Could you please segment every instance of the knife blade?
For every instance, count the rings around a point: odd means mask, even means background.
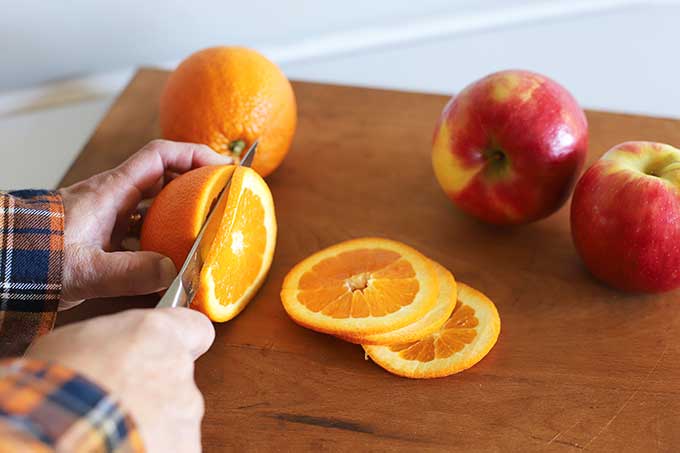
[[[204,238],[207,227],[210,223],[217,207],[221,203],[228,192],[231,183],[233,172],[224,187],[220,192],[194,242],[183,265],[179,271],[176,277],[168,288],[156,307],[158,308],[173,307],[189,307],[198,288],[200,274],[203,264],[200,255],[201,246]],[[259,141],[255,141],[250,147],[237,166],[251,167]]]

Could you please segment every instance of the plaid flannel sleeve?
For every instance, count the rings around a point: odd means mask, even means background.
[[[61,366],[28,359],[6,359],[0,362],[0,452],[63,452],[74,453],[87,452],[136,453],[145,451],[140,436],[129,416],[125,414],[111,396],[93,382]]]
[[[58,192],[33,190],[9,192],[0,192],[0,357],[5,357],[21,355],[36,336],[46,333],[53,327],[61,291],[64,217],[62,200]]]
[[[138,432],[132,421],[103,389],[87,379],[61,366],[25,359],[8,359],[0,362],[0,452],[94,452],[134,453],[144,451]],[[35,337],[48,332],[53,327],[61,291],[64,217],[62,199],[57,192],[41,191],[0,192],[0,357],[20,356]]]

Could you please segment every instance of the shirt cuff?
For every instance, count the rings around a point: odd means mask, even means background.
[[[145,451],[141,439],[131,418],[125,413],[114,399],[95,383],[63,366],[30,359],[0,360],[0,451],[51,451],[75,453],[84,452],[138,453]]]
[[[21,355],[36,336],[46,333],[53,327],[62,287],[64,213],[61,195],[55,191],[26,190],[10,192],[0,192],[0,357]]]

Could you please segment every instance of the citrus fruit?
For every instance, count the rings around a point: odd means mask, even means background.
[[[259,145],[252,167],[263,177],[268,175],[278,167],[289,150],[296,126],[297,118],[295,97],[289,81],[276,65],[254,50],[240,47],[213,47],[196,52],[183,61],[168,78],[160,102],[160,122],[163,137],[172,140],[206,144],[218,152],[230,155],[237,161],[257,138]]]
[[[456,302],[457,285],[454,276],[445,268],[432,260],[432,264],[437,272],[439,288],[437,301],[433,308],[419,319],[412,323],[398,329],[380,334],[376,334],[363,336],[352,336],[344,338],[347,341],[360,344],[383,345],[412,342],[438,330],[449,318],[454,309]]]
[[[234,170],[236,166],[210,166],[196,169],[188,172],[171,181],[154,199],[145,216],[140,235],[140,245],[143,250],[153,250],[171,258],[178,270],[181,267],[192,245],[208,215],[210,208]]]
[[[223,322],[236,316],[248,303],[262,284],[271,265],[275,247],[277,227],[272,196],[266,183],[256,172],[248,168],[228,166],[211,166],[193,170],[173,180],[157,196],[146,214],[141,233],[141,248],[163,254],[171,258],[177,268],[181,267],[213,204],[229,177],[233,173],[227,195],[215,209],[215,214],[205,234],[209,240],[199,252],[204,264],[199,277],[199,287],[191,306],[202,311],[214,321]]]
[[[411,323],[420,318],[434,306],[438,293],[437,273],[429,259],[410,247],[395,241],[378,238],[365,238],[346,241],[317,252],[296,265],[284,279],[281,296],[284,307],[291,318],[299,324],[317,331],[343,336],[351,336],[375,334],[391,331]]]
[[[394,374],[412,378],[430,378],[447,376],[469,368],[479,362],[494,346],[500,332],[500,318],[495,306],[486,296],[471,287],[459,282],[456,307],[449,318],[440,329],[416,341],[385,346],[369,345],[363,346],[367,354],[375,363]]]

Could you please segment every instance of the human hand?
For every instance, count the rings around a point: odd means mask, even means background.
[[[57,329],[35,341],[26,354],[27,357],[61,364],[83,374],[110,392],[130,414],[137,425],[147,452],[201,452],[200,425],[204,410],[203,398],[194,381],[194,360],[205,352],[214,341],[214,328],[206,316],[197,311],[184,308],[131,310],[78,323]]]
[[[86,298],[149,294],[167,288],[176,275],[176,268],[171,260],[157,253],[121,251],[121,242],[126,232],[130,215],[142,199],[153,197],[160,191],[167,177],[206,165],[222,165],[231,163],[231,158],[220,155],[207,146],[159,140],[154,140],[117,167],[60,190],[63,200],[65,213],[63,287],[59,309],[70,308]]]

